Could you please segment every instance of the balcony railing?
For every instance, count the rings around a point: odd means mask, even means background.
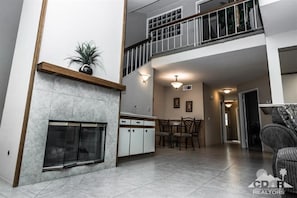
[[[150,34],[150,38],[136,44],[126,49],[123,76],[128,74],[147,62],[154,55],[187,47],[197,47],[210,42],[252,32],[263,29],[263,27],[259,10],[258,0],[242,0],[226,4],[223,6],[206,12],[193,15],[174,22],[172,22],[151,30]]]

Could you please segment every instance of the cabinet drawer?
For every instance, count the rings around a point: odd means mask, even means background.
[[[130,125],[131,124],[131,120],[129,119],[120,119],[120,125]]]
[[[131,125],[136,125],[143,126],[143,120],[131,120]]]
[[[144,121],[144,126],[155,126],[155,121]]]

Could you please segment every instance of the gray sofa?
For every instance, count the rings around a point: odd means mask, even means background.
[[[260,137],[263,143],[272,148],[273,152],[272,168],[274,176],[282,178],[280,174],[280,170],[284,168],[287,170],[287,174],[284,180],[293,186],[293,189],[284,189],[288,192],[297,193],[297,105],[284,105],[273,109],[272,114],[272,124],[268,124],[263,127],[260,132]]]

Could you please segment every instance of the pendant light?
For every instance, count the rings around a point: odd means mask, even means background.
[[[178,75],[175,75],[175,81],[171,82],[171,85],[176,89],[180,88],[183,84],[182,82],[178,82],[177,77],[178,79]]]

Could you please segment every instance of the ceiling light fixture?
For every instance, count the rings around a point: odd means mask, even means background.
[[[171,85],[176,89],[180,88],[183,84],[184,83],[180,82],[177,81],[178,75],[175,75],[175,81],[170,83],[172,84]]]
[[[225,107],[230,108],[232,105],[232,103],[227,103],[226,102]]]
[[[223,88],[223,92],[226,94],[228,94],[233,90],[229,88],[225,88],[224,90]]]
[[[142,79],[143,83],[146,83],[151,76],[150,74],[140,74],[140,75]]]

